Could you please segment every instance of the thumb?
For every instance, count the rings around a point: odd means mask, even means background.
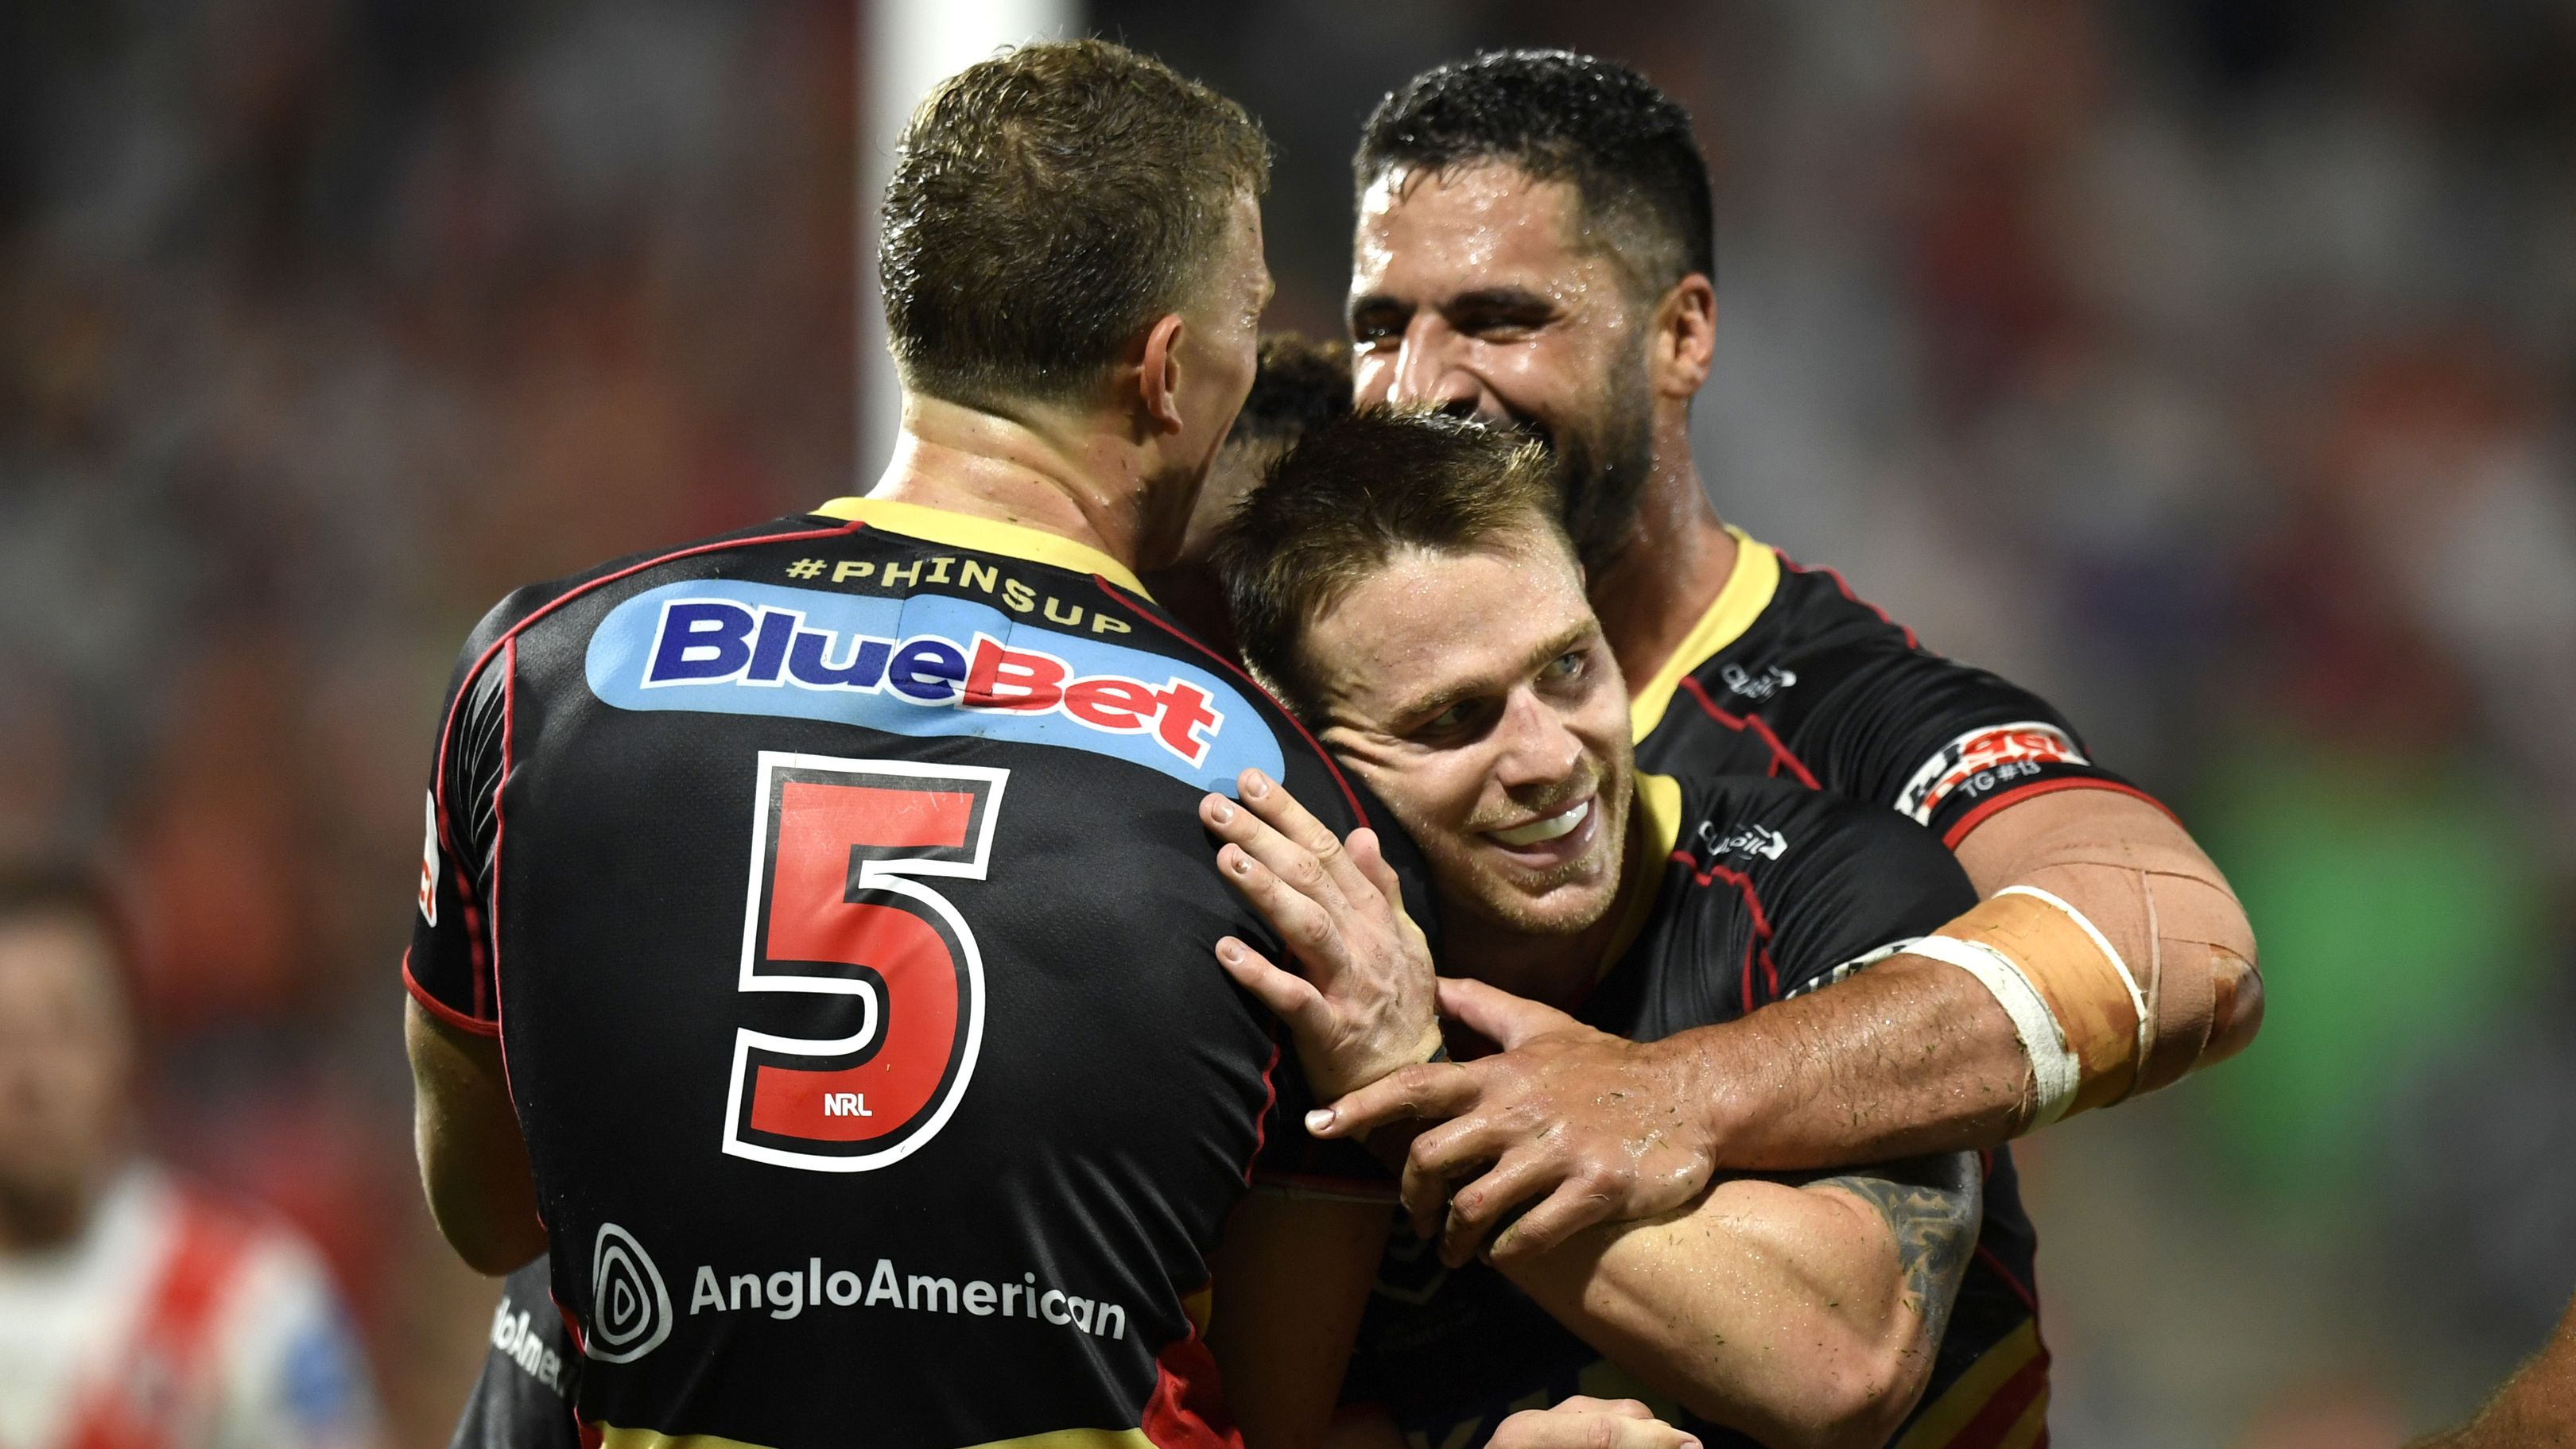
[[[1545,1005],[1513,995],[1483,982],[1464,978],[1441,977],[1438,982],[1437,1008],[1443,1016],[1455,1019],[1508,1051],[1532,1037],[1578,1024],[1574,1018]]]

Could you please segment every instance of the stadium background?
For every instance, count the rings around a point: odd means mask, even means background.
[[[2382,1446],[2459,1413],[2542,1336],[2576,1275],[2576,502],[2568,482],[2576,291],[2576,12],[2547,0],[1723,3],[1290,0],[1222,6],[1095,0],[1078,23],[1152,50],[1249,104],[1280,147],[1268,222],[1278,325],[1334,333],[1347,248],[1346,153],[1365,108],[1419,66],[1490,43],[1570,44],[1634,61],[1695,110],[1719,180],[1721,337],[1694,429],[1723,515],[1802,558],[1832,562],[1940,649],[2004,670],[2070,709],[2107,759],[2175,803],[2240,887],[2260,934],[2272,1013],[2252,1055],[2158,1098],[2051,1132],[2024,1149],[2066,1445]],[[844,3],[173,2],[0,10],[0,845],[104,848],[143,901],[151,1141],[163,1154],[285,1209],[320,1237],[360,1310],[405,1445],[440,1444],[475,1363],[493,1295],[436,1243],[413,1185],[393,968],[412,895],[430,714],[458,639],[515,583],[820,500],[878,461],[854,411],[859,83],[871,28]]]

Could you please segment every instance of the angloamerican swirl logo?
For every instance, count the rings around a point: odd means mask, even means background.
[[[651,1257],[633,1235],[615,1223],[602,1222],[595,1238],[592,1267],[592,1320],[583,1345],[585,1356],[606,1363],[626,1363],[648,1354],[671,1334],[674,1313],[668,1291]]]

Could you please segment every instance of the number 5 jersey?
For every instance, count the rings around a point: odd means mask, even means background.
[[[1251,765],[1273,773],[1340,832],[1363,822],[1360,799],[1310,740],[1258,689],[1174,627],[1115,561],[1049,534],[896,503],[843,499],[815,513],[515,593],[478,627],[461,660],[436,745],[408,988],[440,1021],[500,1039],[553,1252],[552,1292],[578,1334],[580,1419],[607,1442],[964,1447],[1076,1430],[1107,1445],[1214,1446],[1232,1438],[1202,1342],[1208,1252],[1254,1169],[1275,1091],[1300,1085],[1260,1009],[1228,982],[1210,953],[1223,934],[1277,944],[1217,876],[1195,804]]]

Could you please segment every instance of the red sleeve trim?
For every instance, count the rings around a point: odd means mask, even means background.
[[[1287,707],[1234,662],[1186,632],[1161,619],[1150,609],[1136,607],[1135,601],[1124,598],[1106,577],[1095,575],[1095,581],[1103,592],[1134,609],[1142,617],[1215,661],[1274,706],[1314,753],[1339,788],[1350,810],[1354,829],[1372,824],[1337,763]]]
[[[2047,779],[2018,787],[1978,805],[1945,830],[1942,838],[1944,846],[1955,851],[1973,830],[1999,811],[2013,804],[2041,795],[2069,789],[2098,789],[2131,796],[2152,805],[2180,825],[2179,817],[2170,808],[2149,793],[2120,781],[2091,777]]]
[[[430,1014],[445,1024],[471,1034],[497,1039],[499,1035],[498,1023],[479,1020],[444,1003],[429,992],[412,973],[407,949],[401,968],[401,979],[410,996]]]
[[[1270,1113],[1277,1103],[1277,1090],[1274,1078],[1284,1051],[1274,1036],[1269,1056],[1262,1069],[1261,1078],[1264,1095],[1262,1104],[1254,1118],[1254,1143],[1244,1171],[1246,1185],[1252,1184],[1266,1141],[1266,1128]]]

